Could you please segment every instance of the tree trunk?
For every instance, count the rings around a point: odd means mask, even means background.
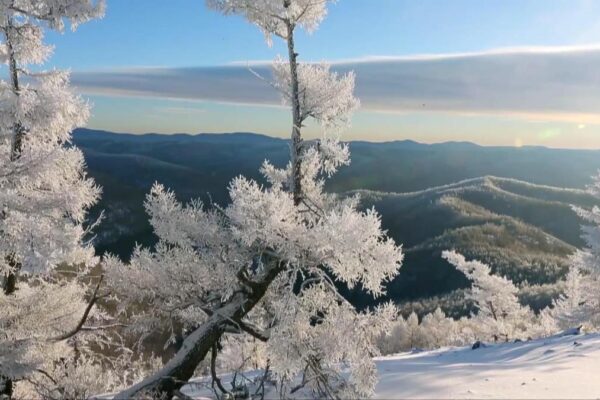
[[[9,70],[11,82],[11,90],[17,99],[20,95],[20,86],[17,62],[11,37],[13,27],[12,20],[9,19],[8,25],[4,30],[5,41],[9,58]],[[18,119],[14,124],[12,129],[13,133],[11,147],[10,160],[13,162],[19,159],[22,150],[23,140],[26,130]],[[12,269],[5,277],[3,290],[6,295],[12,294],[16,290],[16,286],[18,277],[18,273],[21,268],[20,264],[16,260],[14,255],[7,260]]]
[[[0,385],[2,385],[0,392],[0,398],[9,400],[12,399],[13,393],[13,380],[1,377],[0,378]]]
[[[197,367],[212,350],[214,344],[218,342],[227,327],[240,322],[262,299],[271,283],[284,268],[284,263],[279,261],[271,264],[270,268],[263,273],[256,281],[251,282],[251,290],[239,291],[221,307],[213,311],[212,315],[198,328],[185,339],[181,348],[176,354],[161,370],[128,389],[116,395],[113,399],[129,399],[138,395],[147,396],[155,393],[165,395],[169,398],[192,378],[194,372]]]
[[[9,60],[9,70],[11,82],[11,90],[17,99],[20,95],[20,86],[17,61],[15,56],[13,44],[11,38],[11,32],[14,28],[10,19],[8,25],[4,30],[5,38]],[[10,157],[11,161],[16,161],[19,157],[22,150],[23,141],[26,131],[25,127],[21,123],[20,121],[15,121],[13,128],[13,135],[11,147],[11,153]]]
[[[8,257],[8,263],[11,268],[12,266],[12,271],[5,276],[2,289],[5,295],[11,295],[16,291],[17,287],[17,283],[18,273],[20,269],[21,265],[19,263],[15,262],[13,257]]]
[[[17,61],[14,52],[9,30],[12,29],[12,21],[9,19],[8,27],[4,29],[5,40],[9,57],[9,65],[12,90],[15,96],[18,97],[20,93],[19,79],[18,72]],[[12,255],[7,262],[12,267],[12,271],[5,276],[3,287],[3,291],[6,296],[12,294],[16,291],[17,285],[18,273],[21,266]],[[13,162],[18,159],[22,150],[22,143],[25,130],[20,122],[16,121],[13,127],[13,136],[11,146],[10,160]],[[8,377],[0,377],[3,385],[0,395],[8,400],[12,399],[14,382]]]
[[[294,201],[297,206],[302,200],[302,181],[301,160],[302,144],[301,127],[302,123],[299,90],[298,69],[297,58],[298,54],[295,52],[294,39],[294,27],[291,22],[287,22],[287,44],[289,56],[289,60],[291,83],[291,97],[293,121],[290,150],[290,155],[292,167],[292,189]]]
[[[169,398],[188,382],[197,367],[206,357],[224,333],[227,326],[241,321],[264,296],[269,286],[285,267],[285,263],[277,260],[264,274],[251,284],[251,291],[238,292],[220,308],[213,313],[205,322],[185,339],[181,348],[171,360],[159,371],[137,384],[115,396],[114,399],[128,399],[138,395],[158,393],[165,395]],[[292,169],[292,191],[295,205],[301,204],[302,199],[302,183],[301,160],[302,147],[301,124],[302,126],[297,63],[297,54],[294,49],[294,24],[286,20],[287,32],[287,40],[291,78],[291,97],[293,121],[290,150]],[[285,0],[284,5],[289,8],[289,1]]]

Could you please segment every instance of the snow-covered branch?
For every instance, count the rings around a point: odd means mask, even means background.
[[[443,257],[465,275],[472,283],[470,298],[475,304],[477,308],[477,322],[487,329],[480,330],[487,336],[479,339],[487,340],[492,338],[496,341],[505,341],[526,338],[531,325],[534,321],[533,312],[527,307],[521,305],[517,296],[519,290],[509,279],[492,274],[490,267],[478,261],[467,261],[464,256],[452,251],[444,251]]]
[[[120,302],[120,314],[133,323],[130,331],[142,333],[161,327],[173,336],[186,336],[180,351],[161,370],[120,394],[118,398],[158,392],[171,396],[189,379],[200,362],[210,355],[214,370],[219,342],[224,346],[218,360],[252,340],[260,343],[264,357],[254,358],[264,369],[269,359],[269,373],[279,382],[282,395],[290,391],[292,382],[304,375],[305,388],[319,396],[336,397],[364,397],[372,393],[376,379],[372,357],[378,353],[375,343],[380,334],[389,329],[396,313],[392,305],[359,313],[338,291],[339,284],[362,288],[374,296],[385,293],[385,284],[397,274],[403,258],[402,251],[382,230],[380,216],[373,210],[359,211],[357,198],[341,199],[324,191],[325,181],[340,167],[349,163],[349,147],[340,143],[337,135],[326,135],[319,141],[305,142],[302,136],[302,124],[308,118],[313,118],[327,129],[346,126],[359,101],[353,97],[354,77],[352,73],[342,76],[331,72],[328,66],[298,63],[293,33],[297,26],[313,31],[325,16],[327,0],[208,0],[209,6],[227,14],[240,14],[260,28],[269,38],[273,35],[283,38],[288,46],[288,60],[275,62],[275,87],[280,90],[292,113],[290,164],[281,170],[266,161],[260,169],[269,183],[266,187],[243,177],[236,178],[228,185],[231,204],[224,208],[209,208],[195,200],[186,205],[178,202],[174,193],[156,184],[146,200],[146,210],[159,241],[154,250],[136,249],[129,265],[112,258],[107,259],[107,278]],[[350,375],[346,378],[340,369],[342,365],[349,367]],[[135,307],[144,304],[142,312]]]

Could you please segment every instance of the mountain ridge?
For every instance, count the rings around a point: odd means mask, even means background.
[[[575,248],[582,246],[580,227],[582,222],[572,210],[571,205],[586,207],[594,206],[596,201],[583,190],[600,167],[600,153],[589,151],[484,147],[462,143],[426,145],[410,141],[390,143],[350,142],[352,163],[327,182],[326,191],[346,195],[361,194],[363,207],[375,207],[382,217],[382,225],[393,239],[405,247],[406,258],[399,277],[388,285],[388,301],[409,302],[436,295],[442,300],[468,286],[463,276],[441,259],[441,251],[453,247],[468,256],[490,263],[493,270],[521,284],[525,299],[533,298],[537,305],[547,304],[560,291],[560,281],[568,268],[568,258]],[[241,175],[265,184],[258,170],[265,158],[281,168],[288,162],[289,150],[287,140],[249,133],[170,136],[162,135],[137,136],[100,132],[77,131],[74,141],[85,154],[89,173],[105,189],[100,204],[92,211],[92,218],[104,210],[107,219],[99,228],[95,244],[99,253],[110,252],[126,259],[135,245],[151,246],[156,242],[142,204],[153,183],[158,181],[174,191],[181,201],[199,198],[209,206],[214,203],[224,206],[229,202],[227,187],[232,178]],[[372,306],[374,301],[357,290],[346,295],[360,307]]]
[[[229,132],[210,132],[188,133],[180,132],[167,134],[163,133],[150,132],[137,134],[122,132],[114,132],[100,129],[78,128],[73,131],[73,135],[79,139],[83,139],[80,135],[91,135],[118,136],[131,139],[135,138],[144,139],[153,138],[167,141],[174,139],[186,139],[190,140],[221,137],[226,138],[238,137],[262,139],[270,141],[289,142],[288,138],[272,136],[255,132],[245,132],[241,131]],[[484,145],[468,141],[446,141],[429,143],[421,142],[410,139],[403,139],[383,141],[370,141],[362,139],[348,140],[343,142],[350,143],[368,145],[397,145],[409,147],[429,147],[450,146],[489,149],[545,150],[570,152],[576,151],[600,153],[600,149],[557,148],[540,145],[509,146],[505,145]]]

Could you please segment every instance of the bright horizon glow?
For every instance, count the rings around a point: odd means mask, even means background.
[[[465,115],[446,113],[407,112],[402,114],[362,110],[355,114],[352,125],[342,136],[345,141],[387,142],[401,140],[411,140],[428,144],[457,141],[470,142],[484,146],[542,146],[552,148],[579,149],[600,149],[600,125],[591,125],[576,123],[496,116]],[[249,132],[282,138],[289,138],[289,112],[283,107],[220,103],[188,100],[152,98],[131,96],[91,96],[91,100],[94,105],[94,112],[88,128],[121,133],[144,134],[150,133],[169,134],[183,133],[187,134]],[[309,124],[304,131],[307,138],[319,137],[322,131],[318,126]],[[503,135],[481,135],[482,131],[489,130],[490,125],[502,132],[511,132]],[[130,124],[132,116],[139,115],[140,119],[133,129],[122,129]],[[573,134],[591,145],[584,145],[580,142],[570,140]],[[98,119],[98,113],[103,115],[103,119]],[[247,127],[262,127],[260,130]],[[378,130],[371,129],[376,124]],[[234,113],[235,119],[229,118]]]

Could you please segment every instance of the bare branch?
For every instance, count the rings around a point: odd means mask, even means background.
[[[75,328],[72,330],[63,334],[50,339],[52,341],[59,341],[66,340],[74,336],[81,331],[84,325],[87,320],[92,309],[95,304],[100,298],[98,295],[98,292],[102,283],[104,276],[102,275],[87,306],[81,319]]]
[[[222,384],[222,383],[217,375],[216,371],[217,347],[217,342],[215,342],[212,347],[211,354],[211,364],[210,362],[211,375],[213,383],[217,385],[218,389],[224,394],[229,394],[229,391],[226,390]]]

